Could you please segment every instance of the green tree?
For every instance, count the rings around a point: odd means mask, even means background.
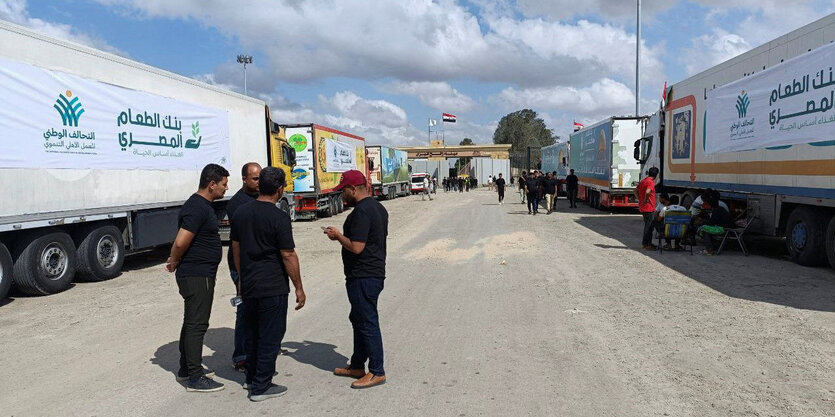
[[[471,138],[469,138],[465,137],[464,139],[460,141],[459,145],[464,146],[469,146],[474,145],[474,143]]]
[[[514,160],[514,166],[528,169],[536,167],[541,155],[539,148],[554,144],[557,138],[546,125],[543,119],[538,117],[536,112],[530,109],[523,109],[506,115],[499,121],[493,137],[494,144],[512,144],[511,153]],[[531,166],[523,166],[526,158],[528,147],[531,147]]]

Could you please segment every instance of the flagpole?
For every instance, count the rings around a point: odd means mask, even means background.
[[[445,124],[446,122],[444,117],[442,113],[441,121],[442,119],[442,142],[445,146]]]
[[[427,122],[428,128],[428,143],[431,143],[431,118],[428,118],[428,124]]]

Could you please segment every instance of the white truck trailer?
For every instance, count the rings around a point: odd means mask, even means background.
[[[369,166],[370,176],[374,197],[390,200],[400,196],[407,196],[411,194],[411,187],[408,160],[408,152],[385,146],[367,146],[366,149]]]
[[[118,276],[126,254],[174,241],[180,205],[197,189],[200,171],[207,163],[219,163],[231,172],[228,197],[241,187],[238,171],[246,161],[268,164],[269,131],[264,102],[101,51],[47,37],[0,20],[0,94],[5,104],[0,107],[0,192],[5,201],[0,207],[0,299],[6,296],[12,281],[20,292],[41,295],[67,290],[75,278],[102,280]],[[225,200],[214,205],[220,218],[224,216]]]
[[[688,207],[703,189],[711,188],[719,191],[734,213],[755,216],[752,231],[774,236],[785,236],[788,251],[793,260],[804,265],[835,264],[835,143],[833,135],[835,116],[835,80],[832,69],[835,63],[835,13],[798,29],[745,53],[675,84],[668,89],[666,105],[649,120],[642,139],[635,143],[635,157],[643,164],[642,173],[652,166],[660,169],[659,185],[667,192],[680,195],[684,205]]]

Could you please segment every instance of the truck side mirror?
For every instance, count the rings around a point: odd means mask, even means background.
[[[374,160],[368,159],[368,163],[369,171],[374,171]]]
[[[292,167],[294,167],[296,164],[296,152],[294,148],[289,148],[289,161],[288,165]]]
[[[633,158],[637,161],[638,161],[642,164],[644,163],[641,159],[641,145],[642,139],[639,139],[634,142]]]

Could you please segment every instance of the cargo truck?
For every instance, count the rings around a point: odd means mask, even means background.
[[[569,172],[569,142],[566,141],[547,146],[541,148],[541,156],[542,162],[541,167],[543,172],[557,172],[556,177],[559,182],[558,194],[566,194],[565,180]]]
[[[0,209],[0,299],[4,298],[13,282],[21,293],[43,295],[66,290],[76,278],[97,281],[119,276],[125,255],[172,242],[178,229],[177,218],[180,206],[196,191],[201,170],[208,163],[218,163],[230,171],[228,198],[241,187],[240,168],[246,161],[279,166],[289,172],[292,148],[270,132],[269,112],[264,102],[101,51],[45,36],[0,20],[0,94],[6,104],[0,106],[0,194],[5,197]],[[225,215],[226,200],[213,203],[219,220]]]
[[[373,196],[389,200],[393,199],[399,196],[406,196],[411,194],[409,169],[408,160],[408,152],[384,146],[366,146],[371,181],[373,190]]]
[[[328,217],[344,211],[344,203],[340,192],[334,190],[341,178],[342,172],[355,169],[361,171],[367,179],[369,189],[371,188],[364,138],[352,134],[315,124],[294,124],[281,126],[290,145],[296,151],[296,163],[293,173],[296,219],[315,219],[319,216]]]
[[[644,117],[611,117],[570,134],[570,161],[569,168],[575,170],[575,174],[578,178],[578,199],[587,201],[592,208],[637,207],[637,202],[633,194],[640,175],[640,164],[633,158],[632,151],[634,142],[641,138]]]
[[[635,143],[634,156],[643,164],[642,173],[652,166],[660,169],[659,184],[666,192],[679,195],[687,207],[707,188],[718,190],[735,215],[756,217],[749,230],[767,235],[785,237],[788,251],[793,260],[803,265],[835,264],[835,143],[833,135],[835,80],[832,69],[835,59],[835,15],[829,15],[727,61],[670,86],[666,92],[667,100],[663,108],[651,117],[642,139]]]

